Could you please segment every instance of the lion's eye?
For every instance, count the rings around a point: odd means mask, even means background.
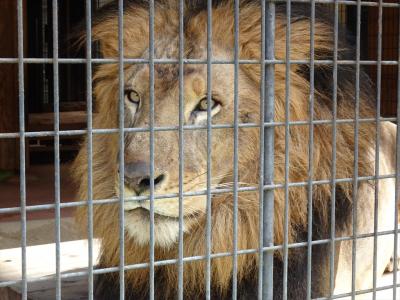
[[[125,105],[127,109],[125,111],[125,117],[126,127],[133,125],[137,113],[139,109],[141,99],[139,93],[132,89],[125,89],[124,92],[124,97]]]
[[[207,97],[203,97],[198,103],[194,109],[191,114],[191,120],[194,124],[198,124],[206,122],[208,113],[207,114],[208,105],[208,101]],[[213,98],[212,98],[210,103],[211,113],[211,117],[213,117],[219,113],[222,107],[221,103]]]
[[[134,90],[126,90],[125,93],[125,99],[130,102],[135,104],[139,104],[140,100],[140,96],[139,93]]]
[[[206,98],[202,98],[204,99],[201,99],[196,108],[197,111],[207,111],[207,107],[208,99]],[[218,102],[213,99],[211,99],[211,108],[212,110],[216,108],[220,105]]]

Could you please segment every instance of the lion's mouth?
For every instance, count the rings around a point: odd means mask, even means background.
[[[145,218],[150,218],[150,210],[144,207],[138,207],[130,210],[126,210],[127,214],[128,213],[138,214]],[[170,220],[179,221],[179,217],[170,216],[170,215],[163,214],[159,212],[154,211],[154,217],[159,220]],[[185,215],[184,218],[185,220]]]

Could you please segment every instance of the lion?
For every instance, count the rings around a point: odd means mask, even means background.
[[[356,115],[356,101],[359,97],[359,119],[376,118],[376,109],[373,86],[361,69],[359,95],[355,88],[356,74],[354,65],[338,65],[336,104],[333,98],[333,64],[316,64],[314,71],[315,85],[313,118],[322,122],[313,124],[312,180],[317,181],[309,192],[307,184],[290,185],[288,189],[288,206],[287,235],[285,229],[285,147],[289,147],[289,183],[305,183],[309,178],[310,65],[290,64],[289,108],[285,103],[285,64],[275,64],[275,122],[284,122],[286,109],[290,111],[290,122],[302,121],[289,126],[289,145],[285,145],[285,126],[274,125],[274,215],[274,245],[282,245],[286,239],[290,244],[306,242],[308,234],[308,215],[312,213],[312,241],[327,240],[312,246],[312,269],[311,292],[313,298],[351,292],[352,285],[353,209],[357,216],[355,223],[356,233],[367,235],[356,241],[355,288],[359,290],[372,287],[374,270],[381,276],[393,251],[394,235],[380,235],[377,239],[377,258],[376,271],[373,266],[375,187],[379,197],[377,230],[394,232],[394,186],[396,126],[388,122],[380,122],[380,161],[375,161],[376,122],[337,122],[334,148],[332,119],[335,110],[339,120],[355,119]],[[225,63],[212,65],[212,89],[209,104],[207,90],[207,65],[200,63],[194,64],[186,63],[183,68],[184,91],[183,125],[194,125],[198,129],[185,129],[183,135],[183,191],[188,194],[182,200],[184,258],[206,255],[207,183],[207,106],[211,107],[212,124],[234,124],[234,65]],[[237,250],[256,249],[237,256],[237,294],[239,299],[253,299],[257,297],[259,260],[260,170],[260,117],[261,65],[256,63],[239,64],[238,79],[238,122],[250,126],[240,126],[238,133],[238,183],[240,187],[256,187],[239,191],[237,201]],[[93,135],[93,199],[118,199],[120,189],[124,190],[125,197],[146,196],[150,195],[150,132],[138,130],[125,132],[123,149],[119,149],[118,133]],[[156,261],[177,259],[179,252],[179,196],[179,148],[179,134],[177,130],[154,131],[154,196],[171,195],[154,201],[154,257]],[[230,190],[211,195],[211,253],[231,253],[234,248],[234,200],[233,191],[234,130],[231,125],[211,130],[211,188]],[[150,65],[145,63],[124,63],[124,127],[150,128]],[[125,265],[150,262],[150,200],[137,201],[125,200],[123,217]],[[173,62],[154,65],[154,126],[176,128],[179,124],[179,66]],[[119,67],[117,62],[99,65],[94,76],[95,115],[93,121],[93,128],[118,128],[120,122],[119,109]],[[123,52],[125,57],[148,60],[150,56],[149,5],[147,1],[134,0],[125,4],[123,23]],[[156,0],[155,5],[154,28],[154,58],[177,60],[179,56],[179,0]],[[93,205],[93,234],[101,239],[100,267],[114,267],[120,265],[119,233],[120,205],[116,202]],[[187,1],[184,13],[184,58],[207,60],[207,8],[203,1]],[[216,60],[234,60],[234,17],[233,0],[212,1],[212,57]],[[239,59],[261,61],[261,8],[259,2],[241,0],[240,4],[239,29]],[[290,60],[310,60],[310,14],[306,5],[292,3]],[[118,11],[108,6],[93,24],[92,39],[98,41],[103,58],[118,58]],[[305,299],[307,294],[307,246],[288,248],[287,294],[289,299]],[[211,296],[216,299],[232,298],[233,261],[231,256],[219,256],[211,259]],[[183,292],[186,299],[200,299],[206,296],[206,261],[200,259],[183,263]],[[330,19],[318,10],[314,33],[315,59],[333,60],[334,31]],[[155,299],[176,298],[178,291],[178,265],[174,263],[155,266]],[[149,267],[126,270],[124,275],[126,299],[146,299],[150,296]],[[73,165],[73,177],[76,181],[79,199],[88,199],[88,149],[85,141]],[[285,60],[286,28],[285,4],[276,4],[275,55],[277,60]],[[112,272],[98,278],[98,297],[113,299],[119,296],[119,272]],[[274,300],[283,298],[284,251],[280,248],[274,252]],[[338,59],[354,58],[354,46],[348,43],[340,32]],[[77,209],[77,221],[86,229],[89,209],[85,206]],[[119,160],[120,150],[124,158],[124,187],[120,187]],[[382,178],[375,183],[374,177],[377,162]],[[308,211],[308,193],[312,191],[312,211]],[[329,259],[333,248],[335,253],[333,266]],[[355,169],[355,149],[358,149],[358,162]],[[338,240],[330,241],[332,232]],[[335,153],[336,165],[331,165]],[[354,181],[355,176],[365,178]]]

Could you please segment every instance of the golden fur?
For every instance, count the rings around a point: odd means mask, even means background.
[[[115,198],[118,149],[118,135],[93,135],[93,199]],[[98,67],[94,77],[97,114],[94,119],[94,128],[118,128],[118,64],[106,64]],[[101,263],[106,266],[119,266],[119,208],[118,204],[94,206],[94,234],[102,239]],[[124,56],[131,58],[143,58],[149,46],[148,9],[145,4],[127,6],[124,16]],[[212,253],[229,252],[233,250],[233,194],[219,194],[212,197]],[[259,247],[259,192],[241,192],[238,201],[238,249],[254,249]],[[259,122],[260,64],[240,65],[239,87],[240,109],[240,122]],[[261,54],[260,9],[258,4],[243,2],[240,8],[240,59],[259,59]],[[251,186],[258,186],[259,128],[242,128],[239,133],[239,180]],[[308,180],[309,126],[293,125],[290,129],[289,182],[302,182]],[[328,124],[314,125],[313,180],[329,180],[332,176],[332,125]],[[290,121],[309,121],[309,82],[300,65],[293,64],[290,70]],[[336,178],[352,178],[354,162],[354,124],[337,124],[336,147]],[[213,43],[230,51],[226,59],[232,59],[234,19],[232,1],[225,1],[213,8]],[[289,243],[300,240],[295,232],[307,232],[307,186],[289,188]],[[184,236],[184,257],[205,255],[205,211],[200,209],[188,217],[189,227]],[[109,14],[99,20],[93,28],[93,37],[100,42],[102,54],[107,58],[118,58],[117,19],[116,14]],[[178,12],[175,1],[156,1],[155,28],[155,38],[176,37],[178,33]],[[191,15],[185,24],[185,53],[191,53],[188,49],[206,47],[207,13],[203,10],[191,12],[189,7],[186,12]],[[310,24],[308,18],[294,16],[291,25],[291,59],[308,59],[310,51]],[[366,155],[373,151],[374,124],[361,123],[359,129],[359,160],[358,171],[360,176],[373,175],[375,166]],[[313,187],[313,204],[322,232],[328,232],[330,227],[331,184],[320,184]],[[232,269],[232,257],[212,259],[212,285],[223,294],[230,288]],[[333,41],[333,27],[323,21],[317,21],[315,31],[315,48],[316,58],[326,59],[332,57]],[[204,291],[205,261],[184,263],[184,286],[186,291]],[[337,117],[343,119],[354,118],[354,88],[349,81],[339,82]],[[275,184],[285,183],[285,128],[278,125],[275,129]],[[285,65],[279,63],[275,68],[275,121],[285,121]],[[79,188],[78,199],[87,199],[87,147],[85,141],[73,167],[74,177]],[[149,245],[138,244],[126,231],[125,236],[125,264],[149,262]],[[276,246],[284,242],[284,189],[275,189],[274,233]],[[332,120],[332,100],[326,90],[316,88],[313,119]],[[157,275],[168,284],[164,285],[166,297],[173,294],[177,287],[177,266],[173,264],[156,268]],[[277,59],[285,59],[285,46],[286,16],[278,11],[276,19],[276,37],[275,46]],[[126,285],[145,293],[148,284],[149,270],[145,268],[126,272]],[[238,275],[239,281],[247,275],[256,273],[258,258],[256,254],[238,256]],[[168,247],[155,246],[155,260],[178,258],[178,248],[175,244]],[[366,91],[361,90],[360,117],[374,117],[374,109],[367,99]],[[352,183],[338,183],[336,189],[342,192],[350,208],[352,199]],[[87,207],[78,208],[78,219],[85,229],[87,218]],[[232,169],[232,153],[228,153],[226,164]],[[319,66],[321,71],[332,72],[331,66]],[[216,147],[216,156],[222,156],[223,149]],[[231,175],[227,170],[225,180],[232,181]],[[166,84],[160,79],[158,83],[166,91]],[[232,116],[222,121],[231,123]],[[146,148],[150,144],[146,142],[140,147]],[[215,140],[221,141],[217,132]],[[127,64],[125,68],[127,72],[131,66]],[[229,137],[233,133],[227,130]],[[277,258],[282,252],[276,252]],[[219,55],[218,48],[214,52]]]

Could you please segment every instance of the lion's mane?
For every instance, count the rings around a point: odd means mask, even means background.
[[[288,242],[304,241],[307,233],[307,213],[314,213],[314,239],[329,237],[330,228],[332,188],[330,178],[353,178],[355,135],[353,122],[344,122],[337,124],[336,141],[336,174],[332,174],[333,125],[321,122],[313,125],[313,180],[321,180],[322,184],[314,184],[312,192],[313,212],[308,212],[308,184],[289,187]],[[118,151],[118,135],[105,135],[95,134],[93,138],[93,199],[115,198],[113,175],[116,171],[116,159]],[[98,67],[94,79],[95,84],[96,114],[94,118],[94,128],[118,128],[118,64],[107,64]],[[102,239],[101,266],[119,266],[119,204],[97,204],[93,206],[94,234]],[[233,249],[233,207],[232,194],[214,195],[212,203],[212,253],[230,253]],[[240,59],[259,59],[261,55],[261,9],[257,1],[242,1],[240,9]],[[259,248],[259,192],[239,193],[237,249],[255,249]],[[274,244],[283,245],[285,220],[285,130],[284,126],[275,126],[275,184],[282,184],[280,188],[275,189],[274,234]],[[124,17],[125,56],[135,58],[147,47],[144,42],[136,43],[140,39],[146,40],[148,36],[148,3],[132,1],[126,7]],[[290,70],[290,121],[307,121],[310,117],[310,77],[308,64],[292,64]],[[289,182],[306,182],[309,178],[309,124],[290,125]],[[332,120],[334,108],[333,96],[334,88],[332,64],[315,64],[315,87],[313,116],[315,120]],[[306,60],[310,59],[310,15],[305,5],[292,4],[290,59]],[[353,119],[355,115],[355,67],[341,64],[338,68],[337,87],[337,119]],[[117,15],[109,7],[106,13],[97,20],[93,29],[93,38],[99,41],[103,57],[118,57],[118,28]],[[227,0],[213,4],[213,39],[232,46],[234,22],[232,2]],[[333,61],[334,27],[327,19],[317,19],[315,26],[315,59]],[[373,164],[366,158],[373,148],[371,136],[375,135],[374,124],[360,123],[358,134],[358,175],[364,176],[373,174]],[[224,256],[211,259],[212,286],[222,293],[228,293],[231,283],[233,262],[231,257]],[[187,43],[205,33],[199,31],[207,21],[205,9],[201,1],[194,2],[185,9],[185,35]],[[203,259],[184,263],[184,287],[186,292],[199,293],[204,291],[206,263]],[[184,257],[204,255],[206,251],[205,216],[199,216],[197,225],[184,237]],[[175,1],[156,1],[155,32],[178,29],[178,12]],[[85,141],[73,167],[73,172],[78,188],[79,199],[87,200],[88,169],[87,146]],[[285,64],[275,64],[275,122],[285,121]],[[178,284],[177,264],[156,267],[156,281],[163,282],[163,294],[166,298],[176,292]],[[336,204],[344,209],[340,214],[336,212],[338,226],[347,226],[340,223],[342,213],[351,213],[353,184],[349,180],[336,184]],[[284,5],[277,5],[275,53],[277,60],[285,60],[285,44],[286,18]],[[132,264],[149,262],[149,247],[139,246],[125,233],[125,264]],[[238,255],[238,282],[251,277],[256,282],[258,263],[258,253]],[[360,118],[374,117],[374,105],[370,98],[372,91],[367,78],[361,71],[360,107]],[[149,268],[126,271],[125,279],[128,286],[146,295],[148,287]],[[253,83],[255,89],[260,89],[261,67],[256,64],[241,64],[241,68]],[[178,246],[168,249],[155,247],[155,257],[156,261],[178,258]],[[242,141],[252,145],[245,156],[259,158],[259,128],[253,128],[252,140]],[[341,35],[338,59],[355,56]],[[86,228],[88,213],[87,207],[82,207],[78,209],[78,221]],[[257,186],[259,182],[258,172],[248,172],[244,181]],[[255,114],[259,115],[259,101],[248,101]],[[239,169],[245,169],[249,160],[239,160]],[[276,251],[276,259],[280,261],[281,251]],[[111,273],[117,281],[118,273]]]

